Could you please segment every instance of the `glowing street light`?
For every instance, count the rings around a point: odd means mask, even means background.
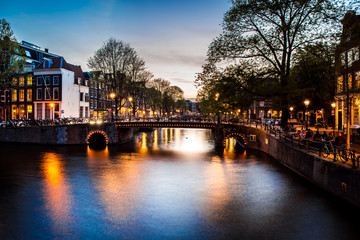
[[[51,120],[54,120],[54,108],[55,104],[54,103],[50,103],[49,106],[50,106],[51,114]]]
[[[112,92],[112,93],[109,94],[110,97],[112,101],[111,102],[111,117],[112,123],[114,120],[114,110],[113,112],[114,108],[113,110],[114,105],[113,102],[116,96],[116,94]]]
[[[309,107],[310,102],[307,98],[304,102],[304,103],[306,107],[306,112],[308,109],[308,105]],[[306,127],[306,131],[308,129],[309,119],[309,115],[307,115],[307,117],[306,124],[307,122]]]

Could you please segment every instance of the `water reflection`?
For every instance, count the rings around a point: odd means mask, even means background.
[[[119,146],[109,146],[102,150],[79,146],[51,147],[38,146],[31,148],[33,154],[27,158],[29,148],[23,155],[13,149],[0,148],[1,159],[6,159],[1,166],[3,175],[0,179],[0,239],[257,239],[360,239],[357,222],[359,211],[342,202],[332,200],[333,198],[299,178],[264,154],[248,150],[243,153],[237,153],[234,148],[234,139],[227,140],[225,151],[215,152],[210,130],[182,129],[158,129],[152,132],[140,133],[133,142]],[[15,154],[16,161],[11,160]]]
[[[54,231],[60,233],[64,233],[67,231],[68,227],[72,220],[71,217],[71,211],[72,197],[70,192],[69,185],[66,180],[66,177],[64,171],[64,163],[61,155],[56,153],[51,152],[47,152],[43,154],[41,167],[44,175],[44,185],[43,189],[46,207],[48,209],[50,217],[53,223]]]

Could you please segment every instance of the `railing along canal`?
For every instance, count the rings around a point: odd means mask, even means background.
[[[317,141],[306,139],[296,138],[288,132],[282,131],[279,127],[273,126],[264,125],[255,123],[256,124],[248,124],[256,128],[261,127],[259,128],[266,130],[270,134],[274,136],[284,143],[292,147],[308,151],[309,152],[317,154],[320,158],[330,159],[334,162],[339,162],[350,166],[355,169],[359,168],[360,157],[360,153],[356,152],[355,150],[349,149],[344,145],[340,146],[336,146],[331,143],[334,141]]]

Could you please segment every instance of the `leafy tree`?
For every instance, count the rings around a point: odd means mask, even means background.
[[[296,53],[294,59],[294,63],[291,75],[291,80],[295,82],[296,86],[295,88],[300,90],[297,95],[294,96],[292,105],[298,105],[298,109],[304,108],[303,102],[304,98],[310,99],[312,108],[317,110],[324,109],[327,115],[331,112],[331,104],[334,100],[335,90],[335,73],[334,69],[335,61],[335,46],[328,45],[324,43],[319,43],[312,45],[307,45]]]
[[[226,60],[232,60],[252,66],[255,71],[267,72],[264,74],[273,75],[273,83],[269,91],[274,93],[275,99],[280,101],[279,105],[282,111],[282,124],[287,124],[289,99],[291,98],[294,89],[290,87],[290,75],[293,53],[302,48],[309,43],[332,38],[339,28],[339,18],[343,8],[336,1],[326,0],[307,0],[303,1],[295,0],[233,0],[231,9],[225,14],[223,25],[223,33],[213,41],[209,47],[208,56],[208,66]],[[270,78],[266,77],[265,82]],[[209,70],[205,68],[205,73]],[[249,78],[250,81],[255,78]]]
[[[4,88],[9,87],[12,78],[15,77],[18,73],[22,71],[25,63],[24,57],[24,51],[20,50],[20,46],[17,42],[13,34],[10,24],[4,19],[0,19],[0,88]]]

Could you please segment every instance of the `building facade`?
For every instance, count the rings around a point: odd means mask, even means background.
[[[339,45],[337,46],[335,60],[335,68],[336,84],[335,129],[342,130],[347,127],[348,120],[349,118],[350,128],[355,129],[360,127],[360,48],[360,16],[351,11],[347,13],[342,21],[343,27],[342,37]]]

